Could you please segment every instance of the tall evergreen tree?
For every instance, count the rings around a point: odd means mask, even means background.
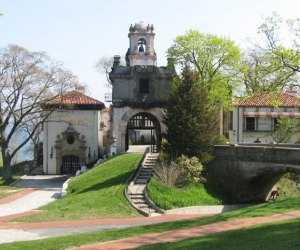
[[[191,70],[189,66],[185,66],[181,75],[176,77],[173,82],[170,92],[166,116],[164,121],[168,130],[166,136],[168,143],[167,148],[171,158],[179,156],[183,154],[190,157],[197,156],[202,163],[206,163],[210,158],[212,146],[217,136],[216,110],[209,100],[208,91],[200,83],[201,79],[196,71]]]

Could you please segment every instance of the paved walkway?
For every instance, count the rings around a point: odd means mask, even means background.
[[[7,220],[18,215],[13,216],[1,217],[0,226],[0,244],[3,243],[19,241],[24,241],[40,239],[84,233],[88,232],[101,231],[111,229],[115,229],[126,228],[143,225],[146,225],[171,221],[175,221],[200,217],[200,215],[165,215],[157,217],[145,217],[117,219],[98,219],[90,220],[68,221],[45,222],[35,223],[27,223],[5,222]]]
[[[14,183],[13,186],[26,188],[25,189],[15,194],[9,196],[5,198],[0,201],[0,243],[24,240],[31,240],[44,238],[40,235],[22,230],[11,229],[9,225],[6,229],[2,229],[3,224],[10,225],[3,222],[4,221],[15,217],[19,217],[23,215],[30,214],[34,213],[34,210],[55,200],[60,196],[61,189],[62,185],[68,177],[66,176],[40,176],[24,176],[19,180]]]
[[[17,193],[15,197],[7,198],[5,204],[4,202],[0,203],[0,217],[27,212],[36,209],[53,201],[59,198],[61,190],[62,185],[68,177],[66,176],[45,176],[24,176],[19,180],[12,185],[18,187],[30,188],[24,191],[19,194],[19,198]]]

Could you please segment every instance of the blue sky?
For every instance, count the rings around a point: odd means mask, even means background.
[[[291,18],[300,17],[300,0],[294,0],[170,0],[152,0],[144,1],[122,0],[0,0],[0,10],[4,15],[0,20],[0,48],[10,44],[17,44],[33,51],[45,51],[51,58],[63,62],[65,67],[78,76],[80,80],[88,85],[89,89],[87,94],[99,100],[104,101],[104,93],[108,91],[105,86],[105,77],[97,72],[94,65],[101,56],[112,56],[118,54],[124,57],[128,47],[128,30],[130,25],[142,21],[154,25],[156,35],[155,40],[155,49],[158,56],[158,66],[164,66],[166,62],[166,51],[176,36],[184,33],[190,29],[196,29],[202,32],[224,36],[233,40],[241,47],[247,47],[247,38],[254,38],[257,34],[257,29],[265,17],[269,16],[275,11],[285,18]]]

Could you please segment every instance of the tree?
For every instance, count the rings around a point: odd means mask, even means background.
[[[209,99],[211,102],[220,104],[227,109],[231,104],[231,98],[232,92],[236,89],[238,82],[236,78],[238,65],[240,60],[240,51],[238,47],[234,45],[233,41],[210,34],[203,34],[195,30],[190,30],[184,35],[177,36],[172,46],[167,51],[168,56],[174,57],[177,63],[185,64],[189,63],[192,69],[196,70],[200,76],[200,80],[199,84],[203,86],[208,91]]]
[[[167,127],[166,139],[168,143],[167,146],[167,150],[172,158],[182,155],[190,157],[197,156],[203,164],[210,160],[210,155],[212,146],[216,139],[217,124],[215,107],[208,100],[208,91],[201,83],[201,79],[198,73],[192,70],[189,66],[185,66],[182,71],[182,75],[175,78],[172,84],[168,102],[167,110],[165,120],[164,122]]]
[[[291,19],[284,22],[282,18],[276,13],[273,13],[273,15],[265,19],[264,23],[259,27],[259,31],[265,39],[265,44],[261,45],[257,45],[257,47],[273,56],[273,61],[291,71],[295,73],[300,73],[300,19]],[[288,28],[288,32],[283,35],[289,39],[287,40],[282,39],[284,38],[280,38],[280,33],[285,30],[284,25]]]
[[[294,141],[292,140],[295,136],[299,131],[300,121],[299,123],[298,119],[294,119],[286,117],[279,117],[281,118],[277,118],[277,123],[276,127],[272,136],[275,142],[280,143],[293,143]]]
[[[95,68],[101,73],[105,73],[106,79],[109,87],[112,86],[111,79],[110,81],[109,74],[110,72],[112,67],[113,67],[114,58],[113,57],[109,57],[105,56],[100,58],[99,58],[98,62],[95,64]]]
[[[266,51],[255,49],[249,49],[245,54],[241,64],[240,70],[241,74],[241,82],[243,82],[246,92],[249,95],[253,94],[257,92],[282,92],[286,86],[294,84],[297,80],[295,72],[292,71],[286,67],[285,67],[275,58],[273,54]]]
[[[18,151],[31,140],[32,140],[43,122],[55,110],[51,109],[43,110],[43,105],[46,100],[60,96],[66,92],[80,85],[74,75],[70,72],[62,68],[61,65],[54,63],[45,53],[39,52],[31,52],[23,48],[16,45],[10,45],[0,50],[0,144],[3,163],[3,178],[7,180],[11,179],[11,161]],[[19,143],[15,146],[11,146],[17,137]]]

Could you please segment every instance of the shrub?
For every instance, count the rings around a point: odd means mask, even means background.
[[[175,162],[180,168],[182,170],[183,176],[185,180],[187,183],[196,182],[200,182],[204,181],[204,178],[202,176],[203,167],[198,158],[197,157],[193,157],[189,158],[187,156],[181,155],[183,156],[178,157]]]
[[[204,182],[205,180],[202,175],[203,169],[202,165],[197,157],[193,157],[189,158],[186,156],[182,155],[175,160],[170,162],[164,159],[160,159],[160,162],[156,166],[154,170],[155,175],[166,185],[170,187],[180,187],[185,186],[193,182]]]
[[[162,159],[161,158],[159,162],[155,167],[154,172],[160,181],[169,187],[173,187],[178,186],[182,181],[182,177],[181,179],[182,173],[180,167],[173,162],[169,162],[166,160]]]

